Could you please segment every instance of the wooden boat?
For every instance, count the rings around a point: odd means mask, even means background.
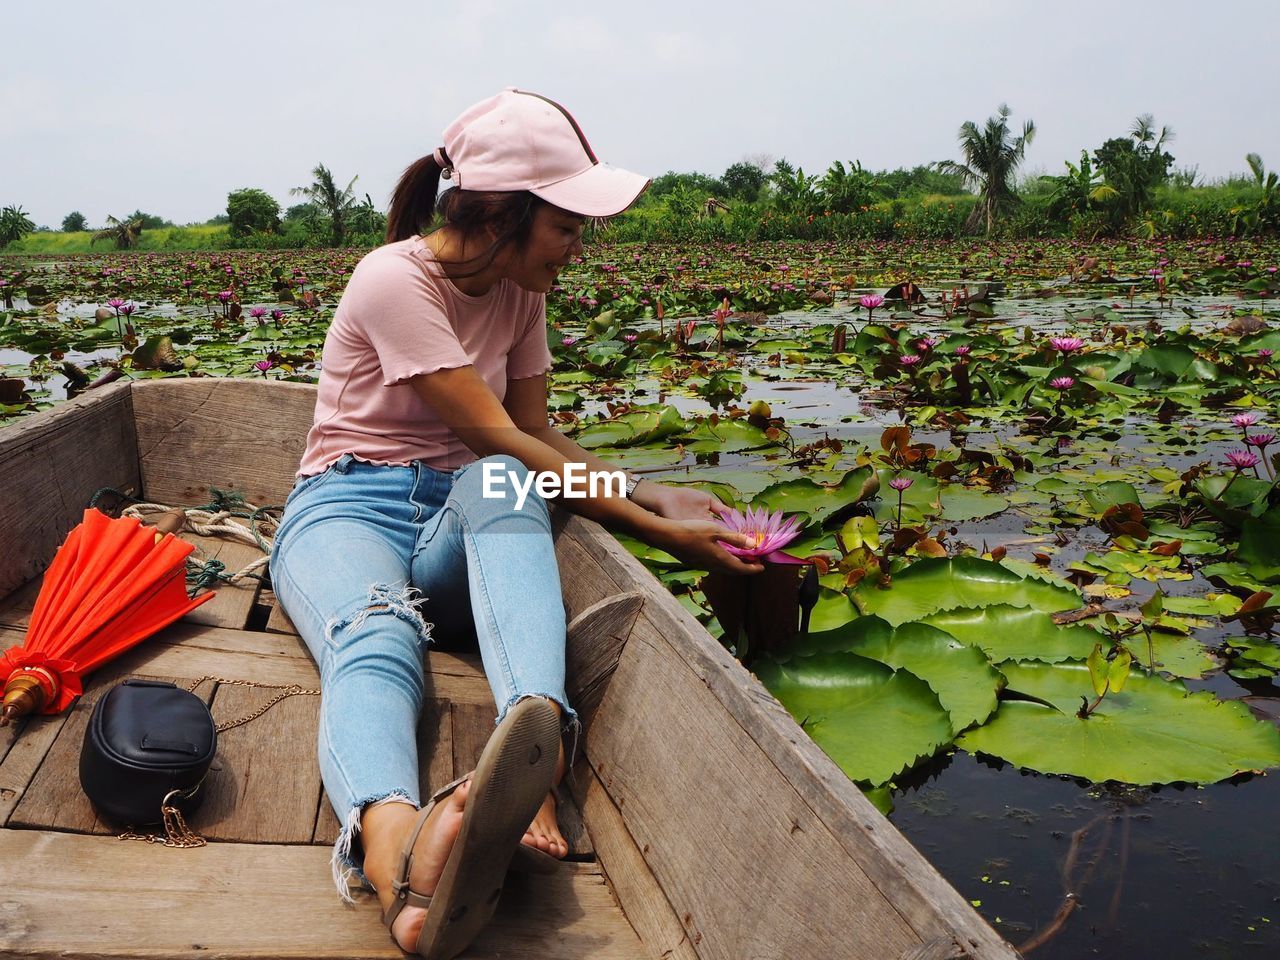
[[[864,958],[914,960],[1012,958],[1018,955],[860,793],[771,696],[615,540],[590,521],[556,510],[556,540],[569,624],[570,693],[585,719],[584,748],[560,808],[575,860],[554,877],[512,876],[494,922],[465,956],[517,958]],[[400,957],[380,925],[376,898],[357,892],[354,910],[334,896],[328,861],[338,825],[323,794],[314,757],[318,705],[315,697],[294,697],[221,737],[209,795],[190,825],[212,842],[194,850],[117,840],[114,829],[98,820],[78,787],[77,763],[87,717],[96,696],[127,675],[193,680],[206,675],[278,683],[317,684],[313,661],[266,588],[236,586],[91,678],[82,700],[62,715],[30,718],[0,731],[0,954],[6,957],[239,958]],[[96,490],[110,486],[165,504],[203,504],[213,488],[239,491],[253,504],[283,503],[311,420],[315,389],[304,385],[215,379],[173,379],[111,385],[0,430],[0,649],[20,642],[41,572]],[[493,704],[477,658],[433,651],[420,743],[424,782],[440,784],[471,767],[492,726]],[[260,689],[202,685],[216,720],[244,715],[267,697]],[[217,540],[202,543],[232,568],[245,562],[244,547]]]

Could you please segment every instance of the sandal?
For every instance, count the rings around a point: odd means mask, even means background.
[[[382,920],[389,931],[405,905],[429,908],[414,949],[425,960],[451,960],[469,945],[491,918],[502,890],[504,879],[521,839],[553,782],[559,742],[559,718],[548,700],[531,697],[514,705],[491,737],[475,770],[436,792],[421,811],[401,853],[399,867],[392,887],[396,898]],[[434,806],[469,778],[472,782],[460,830],[433,895],[420,894],[409,886],[415,843]]]

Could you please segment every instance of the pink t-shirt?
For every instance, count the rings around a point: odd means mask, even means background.
[[[300,477],[319,473],[345,453],[375,464],[405,464],[417,459],[436,469],[453,470],[477,459],[414,390],[410,377],[471,364],[501,402],[509,379],[532,377],[550,370],[551,357],[546,338],[545,295],[526,291],[508,279],[501,280],[482,296],[467,296],[444,276],[423,238],[415,237],[371,250],[356,267],[337,308],[324,344],[315,417],[298,473]]]

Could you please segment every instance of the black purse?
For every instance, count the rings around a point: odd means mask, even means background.
[[[168,819],[163,809],[170,806],[190,815],[203,799],[202,785],[217,750],[217,728],[203,699],[166,681],[127,679],[100,698],[93,709],[85,735],[79,766],[80,783],[98,815],[119,825],[140,826],[161,823]]]
[[[128,828],[121,838],[163,841],[166,846],[201,846],[206,841],[188,828],[182,815],[193,813],[204,799],[203,785],[217,751],[217,733],[256,718],[280,700],[297,695],[318,695],[320,690],[306,690],[295,684],[268,684],[203,677],[184,690],[169,682],[129,678],[107,692],[95,703],[86,731],[79,764],[80,785],[96,811],[103,819]],[[251,715],[217,726],[205,702],[191,691],[205,680],[283,690]],[[132,828],[163,823],[165,838],[136,833]]]

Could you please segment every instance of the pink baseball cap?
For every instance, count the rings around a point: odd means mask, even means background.
[[[510,88],[465,110],[444,132],[445,174],[459,188],[474,191],[527,191],[564,210],[589,217],[609,217],[626,210],[649,184],[649,178],[600,163],[575,120],[562,105],[537,94]]]

